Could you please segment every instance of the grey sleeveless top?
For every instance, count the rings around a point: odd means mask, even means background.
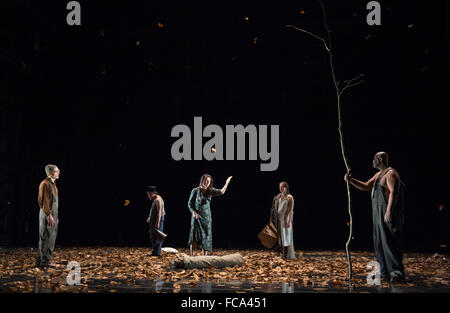
[[[149,216],[150,217],[150,221],[152,222],[156,221],[157,215],[157,211],[156,198],[152,203]],[[164,217],[166,213],[165,214],[164,201],[161,196],[161,201],[162,205],[161,210],[161,217]]]

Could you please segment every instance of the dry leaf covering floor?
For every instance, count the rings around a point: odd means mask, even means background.
[[[219,269],[212,268],[188,270],[169,270],[169,262],[175,258],[175,254],[163,252],[161,257],[150,256],[151,249],[140,247],[56,247],[53,260],[57,267],[44,270],[35,268],[36,248],[0,248],[0,292],[35,292],[41,290],[52,292],[114,292],[123,291],[132,292],[139,286],[146,286],[141,282],[160,282],[171,288],[159,290],[163,292],[182,292],[188,288],[192,289],[207,282],[212,282],[216,286],[229,286],[226,292],[277,292],[262,286],[281,286],[285,283],[295,287],[295,291],[348,291],[348,266],[344,251],[297,251],[297,260],[284,260],[275,252],[267,250],[215,250],[212,255],[222,255],[240,252],[244,259],[244,266]],[[449,255],[443,254],[404,253],[404,261],[407,281],[397,285],[398,290],[426,292],[430,291],[450,292],[450,276]],[[352,252],[352,259],[354,275],[352,291],[369,292],[379,288],[386,288],[390,285],[384,280],[381,286],[369,286],[365,280],[368,274],[367,263],[375,259],[372,252]],[[68,286],[66,279],[70,271],[67,267],[69,261],[76,261],[81,265],[80,286]],[[145,292],[158,292],[157,288],[139,288]],[[227,282],[251,282],[245,285],[235,284],[230,286]],[[188,249],[177,249],[183,253],[188,253]]]

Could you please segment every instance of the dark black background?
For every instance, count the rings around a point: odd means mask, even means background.
[[[217,248],[261,248],[257,235],[268,220],[272,197],[278,192],[278,182],[287,181],[295,198],[294,236],[296,249],[343,249],[348,235],[348,218],[343,164],[338,140],[336,99],[326,51],[319,40],[285,27],[289,23],[325,37],[320,7],[316,1],[277,2],[236,1],[82,1],[82,26],[67,26],[66,1],[23,1],[1,2],[0,62],[1,86],[1,188],[1,243],[9,245],[37,245],[37,191],[47,163],[56,163],[62,171],[58,186],[60,193],[60,224],[57,245],[148,245],[146,218],[150,207],[143,190],[146,185],[156,184],[165,201],[167,214],[165,231],[170,235],[165,245],[179,247],[187,246],[190,219],[187,203],[190,190],[198,184],[201,174],[210,173],[219,189],[230,174],[234,176],[226,195],[212,200],[213,228],[213,246]],[[392,166],[398,170],[407,187],[407,216],[404,243],[407,250],[437,249],[441,243],[448,243],[449,136],[448,113],[448,1],[382,1],[382,26],[366,25],[366,1],[325,1],[335,52],[335,66],[339,80],[345,80],[364,73],[365,83],[344,92],[343,101],[345,143],[354,177],[366,180],[376,172],[370,164],[373,154],[381,150],[390,152]],[[280,125],[280,166],[275,172],[259,172],[260,161],[173,161],[170,154],[172,126],[185,123],[193,129],[193,116],[203,116],[203,125]],[[353,249],[372,249],[370,193],[353,190],[354,226]],[[123,206],[125,199],[132,201],[128,207]]]

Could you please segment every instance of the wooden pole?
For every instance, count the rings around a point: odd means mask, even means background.
[[[329,56],[329,62],[331,74],[336,92],[338,115],[338,125],[339,139],[342,157],[345,165],[347,174],[349,174],[351,171],[345,149],[344,140],[342,109],[341,96],[343,91],[348,88],[355,86],[363,82],[362,74],[350,80],[345,81],[342,83],[337,79],[334,64],[334,56],[332,46],[332,42],[331,31],[327,23],[326,10],[321,0],[318,0],[321,6],[324,26],[327,33],[327,40],[310,32],[292,25],[287,25],[285,26],[305,33],[313,37],[322,41]],[[349,235],[346,244],[346,253],[349,270],[349,276],[350,286],[353,274],[350,249],[350,245],[352,238],[353,225],[350,186],[348,180],[346,183],[349,220]]]

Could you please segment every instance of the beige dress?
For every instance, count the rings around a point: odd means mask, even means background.
[[[278,216],[280,223],[281,233],[280,235],[282,246],[287,247],[292,245],[293,243],[292,224],[292,220],[288,228],[286,225],[285,221],[288,220],[289,208],[289,200],[292,196],[289,195],[285,198],[280,197],[278,201],[279,201],[278,206]]]

